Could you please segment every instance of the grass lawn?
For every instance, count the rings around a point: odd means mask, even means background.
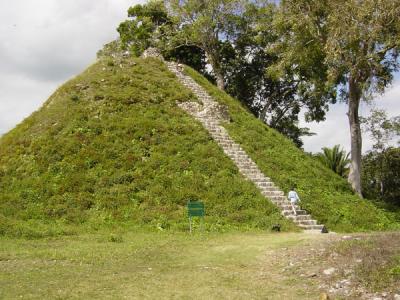
[[[273,258],[270,254],[286,247],[301,245],[320,238],[321,235],[294,233],[267,234],[259,232],[214,234],[194,234],[159,232],[145,232],[141,231],[117,234],[101,233],[87,235],[67,236],[55,239],[28,240],[0,238],[0,299],[119,299],[123,298],[134,299],[268,299],[309,299],[318,297],[318,286],[306,284],[293,275],[281,275],[280,270],[270,269],[266,263]]]

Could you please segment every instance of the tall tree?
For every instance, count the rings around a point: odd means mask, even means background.
[[[128,50],[135,55],[138,56],[149,47],[165,48],[162,46],[169,41],[172,34],[176,28],[176,24],[173,19],[169,16],[166,8],[162,0],[151,0],[146,4],[142,5],[140,4],[133,6],[128,9],[128,19],[120,24],[116,31],[119,31],[121,43],[123,48]]]
[[[386,203],[395,205],[400,207],[400,148],[393,148],[389,147],[383,152],[375,151],[377,150],[370,151],[363,156],[362,182],[363,186],[363,192],[364,196],[370,199],[375,199],[380,200]]]
[[[389,142],[400,135],[399,129],[400,127],[400,117],[388,118],[386,112],[380,109],[372,109],[370,116],[361,119],[365,131],[369,133],[374,142],[373,147],[374,150],[369,152],[363,158],[363,163],[368,164],[366,172],[362,172],[363,182],[363,186],[367,186],[369,190],[371,190],[371,182],[373,187],[372,190],[376,190],[376,187],[379,186],[379,195],[381,199],[386,198],[387,185],[390,185],[391,179],[387,178],[387,174],[393,171],[388,169],[388,165],[389,165],[396,161],[394,153],[396,153],[394,149],[389,147]],[[366,178],[370,178],[370,184],[365,185]],[[371,195],[370,191],[366,191],[367,197]]]
[[[387,114],[385,110],[373,108],[369,116],[364,118],[360,118],[363,128],[370,136],[374,143],[372,148],[382,153],[387,146],[388,148],[388,143],[392,141],[396,137],[400,136],[400,116],[388,118]]]
[[[299,128],[298,123],[301,109],[308,111],[319,109],[315,105],[315,101],[309,97],[298,97],[298,80],[288,73],[284,78],[276,79],[266,72],[266,68],[276,62],[277,58],[275,54],[265,52],[265,48],[278,38],[271,25],[276,9],[275,4],[259,3],[247,3],[245,9],[235,25],[236,34],[235,41],[222,44],[222,66],[225,76],[226,90],[229,94],[243,102],[257,117],[289,138],[299,147],[303,146],[301,136],[312,135],[307,128]],[[315,117],[320,120],[324,115],[315,113]]]
[[[218,87],[223,90],[225,89],[225,81],[222,66],[222,58],[221,54],[223,41],[228,41],[235,37],[235,31],[233,28],[242,14],[247,1],[243,0],[210,0],[206,1],[202,0],[167,0],[167,5],[172,15],[177,19],[180,26],[175,39],[175,43],[178,47],[184,45],[198,47],[204,51],[207,57],[208,63],[211,65]]]
[[[283,29],[281,39],[275,50],[282,51],[280,55],[281,61],[271,70],[288,70],[297,73],[300,78],[304,73],[311,84],[305,86],[307,93],[321,93],[329,96],[333,101],[338,98],[348,103],[348,113],[351,141],[351,165],[348,179],[355,191],[361,196],[361,163],[362,143],[359,112],[360,101],[367,98],[377,92],[382,93],[392,80],[392,74],[399,68],[400,34],[400,0],[284,0],[281,4],[281,11],[276,23],[278,28]],[[337,94],[331,90],[341,92]]]

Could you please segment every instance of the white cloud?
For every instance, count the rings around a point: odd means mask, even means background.
[[[326,117],[326,121],[319,123],[314,122],[308,123],[302,121],[300,125],[303,127],[309,127],[311,131],[317,133],[317,136],[305,137],[303,138],[304,144],[304,149],[309,152],[320,152],[322,147],[332,147],[338,143],[348,151],[350,151],[350,135],[347,114],[347,105],[343,103],[338,104],[332,105]],[[387,89],[384,95],[377,97],[373,103],[378,108],[386,110],[389,117],[400,116],[400,80],[398,77],[391,87]],[[373,143],[368,134],[363,134],[363,152],[370,150]],[[369,114],[371,107],[364,103],[362,103],[360,107],[360,115],[365,116]]]
[[[106,43],[117,37],[116,26],[126,18],[128,7],[146,1],[124,0],[81,0],[77,1],[63,0],[38,0],[34,1],[18,0],[0,2],[0,134],[7,131],[40,106],[58,85],[80,72],[88,65],[95,60],[96,52]]]
[[[0,135],[13,127],[24,118],[39,107],[58,86],[71,77],[79,73],[95,59],[96,52],[106,43],[117,37],[116,28],[121,21],[125,19],[128,7],[146,1],[140,0],[37,0],[33,1],[19,0],[8,1],[2,0],[0,6]],[[326,121],[319,124],[302,122],[302,126],[310,127],[312,132],[316,132],[317,136],[304,138],[306,151],[319,152],[321,147],[342,144],[348,151],[350,143],[346,107],[343,103],[332,106]],[[385,108],[391,116],[400,115],[400,77],[396,81],[392,89],[388,90],[384,97],[376,101],[379,107]],[[371,144],[368,137],[364,137],[364,149],[368,149]],[[364,104],[361,112],[365,114],[368,109]]]

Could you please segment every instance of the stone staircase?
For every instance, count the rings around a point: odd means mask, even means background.
[[[313,220],[311,216],[305,211],[296,206],[296,215],[294,214],[290,203],[287,199],[284,194],[271,180],[263,174],[256,164],[237,143],[232,140],[227,131],[221,124],[230,119],[225,108],[217,103],[206,91],[189,76],[183,75],[183,66],[174,62],[166,62],[168,69],[176,75],[181,83],[192,91],[201,103],[193,102],[188,102],[180,103],[179,106],[199,121],[208,131],[212,137],[224,151],[226,155],[230,157],[244,176],[258,187],[263,195],[281,209],[282,215],[291,220],[300,227],[305,230],[321,230],[324,225],[318,225],[316,220]]]

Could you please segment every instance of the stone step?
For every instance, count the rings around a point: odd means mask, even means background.
[[[223,130],[213,129],[208,129],[211,134],[217,139],[229,141],[231,141],[233,142],[229,137],[227,132]]]
[[[223,133],[227,133],[227,132],[225,128],[220,126],[216,124],[204,124],[209,130],[209,131],[218,133],[223,132]]]
[[[314,220],[299,220],[295,219],[294,222],[295,224],[300,225],[317,225],[317,222]]]
[[[253,182],[257,184],[258,183],[266,182],[270,183],[274,184],[273,183],[269,177],[263,176],[259,178],[255,178]]]
[[[299,225],[299,227],[305,230],[323,230],[321,229],[325,226],[323,225]]]
[[[251,162],[243,160],[236,160],[236,162],[239,166],[243,168],[254,169],[258,170],[258,169],[257,165],[253,162],[251,160]]]
[[[282,214],[286,216],[289,215],[293,215],[293,211],[290,209],[291,210],[286,209],[282,209]],[[296,210],[296,214],[299,215],[308,215],[306,211],[304,210]]]
[[[265,196],[270,200],[275,203],[279,203],[289,205],[291,204],[285,199],[279,197],[281,197],[283,192],[274,188],[275,189],[267,190],[261,190],[261,193]]]
[[[222,128],[226,131],[227,130],[218,123],[216,122],[211,122],[208,120],[204,120],[204,126],[208,127],[206,128],[217,129]]]
[[[268,197],[268,198],[271,197],[283,196],[284,194],[283,192],[274,188],[274,189],[267,190],[265,189],[262,190],[262,193]],[[284,201],[280,201],[280,199],[272,199],[270,200],[277,201],[283,202]]]
[[[280,201],[290,204],[286,197],[284,196],[278,195],[280,196],[272,196],[270,200],[276,201]]]
[[[254,182],[256,180],[264,180],[265,178],[261,172],[243,172],[241,171],[243,175],[251,181]]]
[[[271,199],[271,197],[268,197],[271,201],[277,205],[285,205],[283,204],[288,205],[289,203],[289,202],[285,200],[279,200]],[[275,197],[277,196],[272,196],[272,198]]]
[[[240,145],[235,142],[231,139],[227,137],[216,137],[215,134],[211,134],[214,139],[219,142],[227,145],[228,146],[234,145],[238,147],[240,147]]]
[[[280,207],[285,210],[292,210],[292,208],[291,204],[287,204],[285,203],[286,204],[282,204]],[[295,205],[295,209],[296,211],[299,210],[301,209],[297,206],[297,208]]]
[[[226,150],[228,150],[233,153],[240,152],[244,152],[242,148],[239,145],[232,141],[224,140],[220,140],[216,139],[222,146],[226,147]]]
[[[247,153],[237,144],[233,142],[221,141],[216,140],[221,147],[223,147],[225,151],[233,155],[237,154],[240,155],[247,155]]]
[[[245,156],[249,157],[248,156],[245,151],[241,150],[234,150],[234,151],[230,148],[222,146],[223,149],[225,153],[233,156],[238,156],[243,155],[241,156]]]
[[[221,143],[220,145],[222,146],[225,151],[226,152],[232,155],[246,155],[247,157],[247,154],[239,145],[235,144],[231,144],[227,145],[226,143]]]
[[[222,142],[230,143],[234,143],[236,144],[230,137],[228,133],[225,132],[209,131],[212,137],[216,140]]]
[[[233,157],[237,159],[246,159],[250,160],[250,159],[247,154],[230,154],[230,157]]]
[[[271,181],[266,179],[266,180],[254,182],[254,183],[260,190],[265,191],[263,190],[267,191],[271,190],[282,191],[274,185]]]
[[[309,215],[291,215],[287,217],[290,219],[295,220],[312,220],[312,217]]]
[[[227,153],[228,156],[236,162],[239,163],[246,163],[251,160],[250,159],[250,158],[246,156],[242,155],[237,155],[229,154]]]
[[[259,171],[253,171],[243,170],[239,168],[238,168],[241,173],[247,178],[251,181],[253,182],[254,178],[258,178],[262,177],[263,174]]]
[[[230,154],[231,155],[244,155],[248,156],[246,152],[241,149],[240,146],[227,147],[223,146],[223,148],[225,152]],[[236,149],[233,149],[234,148]]]
[[[262,180],[264,181],[258,181],[254,183],[259,187],[260,187],[261,190],[268,190],[273,188],[276,189],[276,188],[272,182],[267,180]]]
[[[253,174],[255,173],[249,174],[245,174],[243,171],[242,174],[248,181],[254,182],[253,179],[257,176],[262,176],[262,174]]]
[[[237,160],[236,159],[234,160],[238,168],[243,170],[246,171],[259,171],[259,170],[256,164],[252,163],[249,163],[242,160],[243,159]]]
[[[232,153],[233,154],[241,154],[245,153],[245,152],[242,147],[238,144],[232,141],[220,140],[215,140],[228,151]]]
[[[282,203],[274,201],[270,201],[279,208],[280,208],[280,207]]]

